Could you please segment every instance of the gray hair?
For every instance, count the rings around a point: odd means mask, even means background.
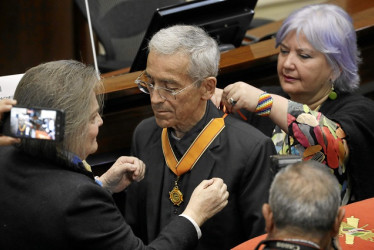
[[[202,80],[211,76],[216,77],[218,74],[220,57],[220,53],[218,45],[216,41],[206,33],[203,29],[196,26],[184,25],[175,25],[159,31],[153,36],[148,45],[148,50],[165,55],[171,55],[177,53],[182,53],[190,57],[190,63],[187,72],[191,79],[195,81]]]
[[[324,54],[336,77],[334,84],[335,89],[346,92],[350,92],[358,88],[360,80],[358,70],[358,66],[361,61],[360,54],[357,45],[356,33],[350,16],[341,8],[335,5],[329,4],[318,4],[316,5],[308,5],[292,13],[283,23],[276,36],[276,47],[280,44],[289,32],[295,30],[297,35],[304,34],[311,45],[317,50]]]
[[[285,230],[291,230],[295,233],[296,232],[308,234],[322,235],[332,229],[339,209],[341,200],[340,193],[340,187],[336,178],[326,166],[320,163],[313,161],[303,161],[282,169],[276,176],[270,188],[269,204],[273,212],[274,221],[277,228]]]
[[[98,79],[97,74],[94,68],[72,60],[62,60],[41,64],[26,71],[19,83],[14,94],[14,98],[19,106],[49,108],[63,110],[65,113],[65,128],[64,137],[61,142],[54,142],[46,140],[33,140],[23,139],[19,147],[23,150],[33,155],[43,156],[55,160],[58,153],[69,153],[79,154],[85,148],[81,145],[87,135],[87,127],[89,123],[90,115],[90,109],[92,102],[92,93],[97,94],[103,90],[102,82]],[[100,108],[103,104],[103,99],[101,94],[97,96]],[[64,155],[69,162],[70,155]]]

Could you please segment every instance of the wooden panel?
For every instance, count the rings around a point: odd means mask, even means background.
[[[74,58],[73,25],[72,0],[47,1],[39,0],[28,1],[18,0],[12,1],[0,1],[0,29],[1,33],[0,40],[0,75],[6,75],[23,73],[29,68],[44,62],[59,59],[69,59]]]

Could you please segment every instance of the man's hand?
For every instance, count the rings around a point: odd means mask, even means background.
[[[121,156],[106,173],[103,174],[99,179],[102,183],[104,188],[109,190],[114,193],[120,192],[130,185],[134,181],[139,181],[144,178],[145,170],[145,164],[139,159],[135,157],[125,156]]]
[[[183,214],[190,216],[198,225],[199,227],[207,220],[216,214],[220,211],[227,205],[228,201],[229,194],[227,190],[227,187],[223,180],[219,178],[211,178],[213,179],[203,181],[197,186],[193,192],[190,200]]]

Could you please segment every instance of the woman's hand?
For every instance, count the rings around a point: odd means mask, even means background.
[[[211,100],[217,108],[220,108],[221,106],[221,102],[223,90],[219,88],[216,88],[214,93],[212,97],[211,96]]]
[[[99,179],[102,183],[103,187],[114,193],[120,192],[130,185],[134,181],[138,181],[138,182],[144,178],[145,170],[145,164],[139,159],[135,157],[127,156],[121,156],[113,165],[109,170],[102,175]]]
[[[213,178],[211,179],[202,181],[194,190],[192,194],[189,202],[183,214],[187,215],[193,219],[197,223],[199,227],[207,220],[223,209],[227,205],[228,201],[229,194],[227,190],[227,186],[222,179],[218,178]]]
[[[248,110],[251,112],[255,112],[258,102],[259,96],[264,91],[244,82],[237,82],[226,86],[223,90],[221,103],[226,107],[227,111],[231,113],[243,108]]]

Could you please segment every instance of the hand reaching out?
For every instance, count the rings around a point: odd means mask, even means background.
[[[223,90],[224,89],[216,88],[214,93],[212,97],[211,96],[211,100],[217,108],[220,108],[221,104],[221,101]]]
[[[226,106],[228,112],[232,113],[243,108],[249,110],[250,112],[254,112],[258,103],[259,96],[263,91],[251,85],[244,82],[237,82],[227,86],[223,89],[222,98],[221,100],[222,104]],[[231,102],[234,101],[234,103]]]
[[[123,190],[127,187],[134,181],[139,181],[144,178],[145,170],[145,164],[139,159],[135,157],[127,156],[121,156],[113,165],[109,170],[102,175],[99,179],[103,184],[103,187],[109,190],[114,193],[119,192]]]
[[[183,214],[190,216],[196,223],[200,226],[207,220],[216,214],[220,211],[227,205],[228,201],[229,194],[227,190],[227,187],[223,180],[219,178],[211,178],[213,179],[203,181],[197,186],[193,192],[190,200]]]

